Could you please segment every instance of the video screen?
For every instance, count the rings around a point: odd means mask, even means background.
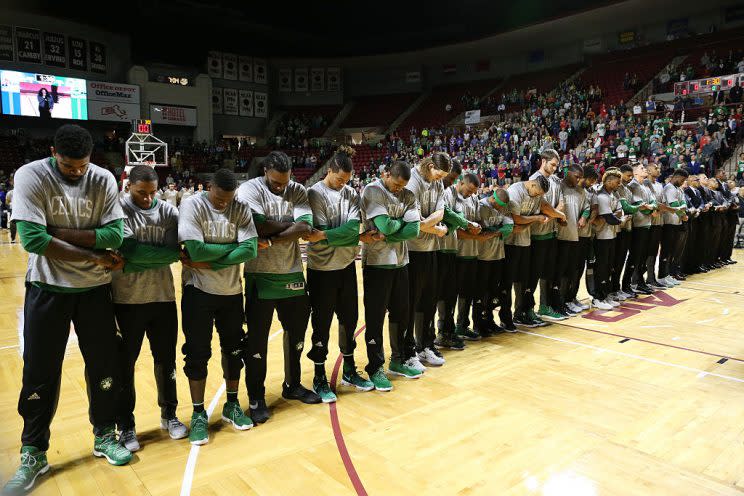
[[[3,114],[36,117],[47,119],[66,119],[87,120],[87,94],[86,81],[81,79],[50,75],[1,70],[0,74],[2,109]]]

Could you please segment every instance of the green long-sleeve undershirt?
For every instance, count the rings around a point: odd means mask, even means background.
[[[320,242],[325,243],[331,246],[345,247],[346,246],[355,246],[359,244],[359,231],[360,221],[356,220],[351,220],[338,227],[330,229],[326,226],[318,226],[319,229],[325,232],[326,240]]]
[[[187,240],[184,243],[192,261],[197,262],[214,262],[227,255],[238,247],[237,243],[220,244],[210,243],[194,240]]]
[[[636,213],[639,209],[638,207],[631,204],[627,199],[621,197],[620,201],[623,211],[626,214],[632,214]]]
[[[443,221],[451,231],[452,228],[459,229],[467,229],[468,225],[467,219],[462,215],[450,209],[449,207],[445,206],[444,209],[444,214]]]
[[[420,224],[419,220],[414,222],[404,222],[402,228],[396,232],[386,236],[385,241],[387,243],[395,243],[409,240],[418,237],[420,229]]]
[[[373,221],[379,232],[386,236],[391,235],[399,231],[403,226],[403,222],[397,219],[393,219],[386,215],[381,215],[374,217]]]
[[[487,227],[482,230],[485,232],[500,232],[503,238],[507,237],[512,233],[514,226],[513,224],[504,224],[500,226],[495,226]]]
[[[221,270],[228,267],[240,264],[257,257],[257,238],[254,237],[242,242],[233,250],[219,259],[211,262],[210,265],[213,270]]]
[[[120,250],[126,261],[123,271],[125,273],[131,273],[140,272],[151,269],[167,266],[178,261],[180,257],[180,248],[171,246],[157,246],[139,242],[131,238],[126,238],[122,244]]]
[[[124,238],[123,231],[123,219],[118,219],[101,227],[95,229],[95,249],[116,249],[121,246]]]
[[[52,239],[51,235],[47,233],[46,226],[37,223],[26,221],[18,221],[16,224],[22,247],[28,252],[39,255],[43,255]]]

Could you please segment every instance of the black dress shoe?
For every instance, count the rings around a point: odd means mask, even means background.
[[[306,404],[317,404],[322,402],[321,397],[313,391],[309,390],[300,384],[293,386],[287,386],[285,383],[283,386],[282,397],[289,400],[298,400]]]

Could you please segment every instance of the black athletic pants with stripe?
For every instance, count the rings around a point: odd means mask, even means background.
[[[470,314],[472,310],[472,320],[474,324],[478,322],[478,315],[473,304],[478,297],[478,260],[474,258],[456,258],[457,272],[456,285],[458,297],[457,308],[458,306],[457,325],[458,328],[466,329],[470,327]]]
[[[455,326],[454,316],[458,293],[457,288],[457,265],[455,253],[437,252],[437,311],[438,315],[437,328],[440,335],[453,335]]]
[[[573,300],[573,297],[569,299],[570,289],[576,280],[578,281],[576,274],[580,278],[585,262],[585,258],[581,258],[581,245],[580,241],[558,240],[558,255],[555,263],[557,264],[556,275],[556,281],[558,284],[558,288],[551,288],[551,292],[549,303],[554,309],[560,309],[567,303]]]
[[[433,327],[433,321],[436,309],[437,297],[437,252],[419,252],[409,251],[409,263],[408,267],[409,283],[409,317],[407,329],[405,336],[406,348],[410,349],[415,337],[415,351],[421,351],[425,348],[432,348],[436,336]],[[411,357],[405,356],[404,361]]]
[[[511,310],[511,301],[512,287],[514,287],[515,300],[514,305],[514,315],[520,315],[534,307],[534,300],[530,291],[529,286],[530,271],[531,265],[534,260],[531,258],[533,253],[531,247],[516,246],[505,244],[507,270],[505,270],[506,278],[504,282],[505,300],[502,304],[502,309],[506,309]],[[512,325],[512,315],[508,315],[508,321],[501,321],[505,324]]]
[[[577,248],[577,263],[575,267],[574,272],[570,274],[569,286],[564,299],[566,303],[572,301],[577,298],[581,279],[585,272],[585,269],[589,269],[589,258],[592,238],[588,237],[579,237]],[[587,285],[587,291],[593,290],[588,283]]]
[[[275,310],[282,326],[284,359],[284,384],[290,388],[299,385],[301,380],[301,359],[310,312],[309,297],[305,291],[301,295],[278,299],[260,299],[257,288],[254,283],[246,286],[245,303],[245,312],[248,330],[245,338],[244,355],[246,366],[246,384],[250,401],[255,402],[265,398],[265,382],[267,371],[267,355],[270,330]]]
[[[307,268],[307,281],[311,311],[312,339],[311,347],[306,356],[314,363],[323,364],[327,360],[330,329],[334,313],[338,320],[338,337],[340,352],[346,357],[353,356],[355,348],[354,335],[358,319],[358,296],[355,261],[343,269],[326,271]]]
[[[17,409],[24,421],[22,440],[23,446],[33,446],[44,452],[49,448],[50,426],[58,405],[63,360],[72,322],[84,362],[89,401],[89,416],[95,435],[101,435],[104,430],[115,426],[117,392],[119,388],[118,340],[116,331],[110,285],[104,285],[79,293],[58,293],[40,289],[27,283],[25,292],[23,342],[23,369],[22,386]]]
[[[136,400],[134,380],[136,362],[139,356],[145,335],[147,335],[154,363],[154,373],[158,394],[158,402],[162,419],[170,419],[176,417],[177,399],[176,376],[176,352],[178,328],[177,308],[175,302],[155,302],[142,304],[115,304],[116,321],[121,335],[120,358],[121,373],[117,413],[117,424],[120,430],[135,427],[134,411]]]
[[[551,287],[555,280],[557,247],[557,238],[549,239],[531,239],[529,268],[528,285],[529,292],[525,292],[525,311],[534,309],[535,305],[535,301],[534,297],[538,284],[541,279],[547,281],[547,287]]]
[[[408,323],[409,281],[408,266],[390,269],[371,266],[366,266],[363,270],[364,303],[366,324],[365,337],[369,362],[365,370],[371,377],[385,362],[383,343],[383,328],[386,311],[388,314],[388,327],[391,350],[391,360],[402,362],[413,356],[414,348],[404,338]]]
[[[647,227],[637,227],[633,229],[630,251],[622,280],[622,288],[625,289],[629,288],[631,284],[639,284],[643,282],[642,275],[642,268],[645,268],[648,252],[651,226]]]
[[[657,259],[659,259],[661,242],[663,231],[663,225],[653,225],[650,227],[648,247],[648,254],[646,260],[646,283],[654,283],[658,281],[656,276],[657,272],[656,265]]]
[[[626,264],[626,260],[628,256],[632,241],[633,231],[620,230],[617,234],[616,243],[611,281],[611,292],[617,292],[621,289],[620,285],[621,275]]]
[[[510,307],[508,314],[504,303],[505,297],[504,273],[505,259],[490,261],[478,260],[478,286],[480,293],[474,305],[473,315],[479,317],[479,321],[474,321],[474,329],[480,333],[487,329],[491,329],[495,328],[495,322],[493,316],[493,311],[496,304],[493,300],[497,300],[500,306],[499,315],[502,322],[506,323],[511,316]]]
[[[595,239],[594,247],[596,259],[594,271],[595,291],[595,298],[601,301],[607,298],[611,290],[611,279],[614,268],[615,252],[617,244],[616,239]]]

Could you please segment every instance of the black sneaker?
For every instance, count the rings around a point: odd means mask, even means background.
[[[520,326],[531,328],[537,327],[537,323],[533,321],[527,315],[523,314],[516,314],[513,319],[513,324]]]
[[[642,284],[637,287],[637,291],[649,295],[654,293],[654,289],[646,284]]]
[[[509,333],[514,333],[518,332],[518,331],[514,324],[507,324],[502,322],[500,327],[506,332]]]
[[[444,359],[442,358],[444,358],[440,351],[438,350],[436,345],[433,345],[429,347],[429,348],[436,357]]]
[[[567,307],[569,306],[565,305],[565,304],[560,307],[558,311],[563,314],[567,316],[572,317],[578,315],[578,313],[573,311],[572,310]]]
[[[435,345],[440,348],[443,348],[460,351],[465,349],[464,341],[459,338],[453,334],[439,334],[435,341]]]
[[[265,423],[271,416],[270,412],[268,408],[264,399],[261,399],[255,402],[251,401],[249,405],[249,410],[250,416],[254,423],[259,424]]]
[[[283,386],[282,397],[288,400],[298,400],[306,404],[317,404],[322,402],[321,396],[299,384],[293,387],[290,387],[285,384]]]

